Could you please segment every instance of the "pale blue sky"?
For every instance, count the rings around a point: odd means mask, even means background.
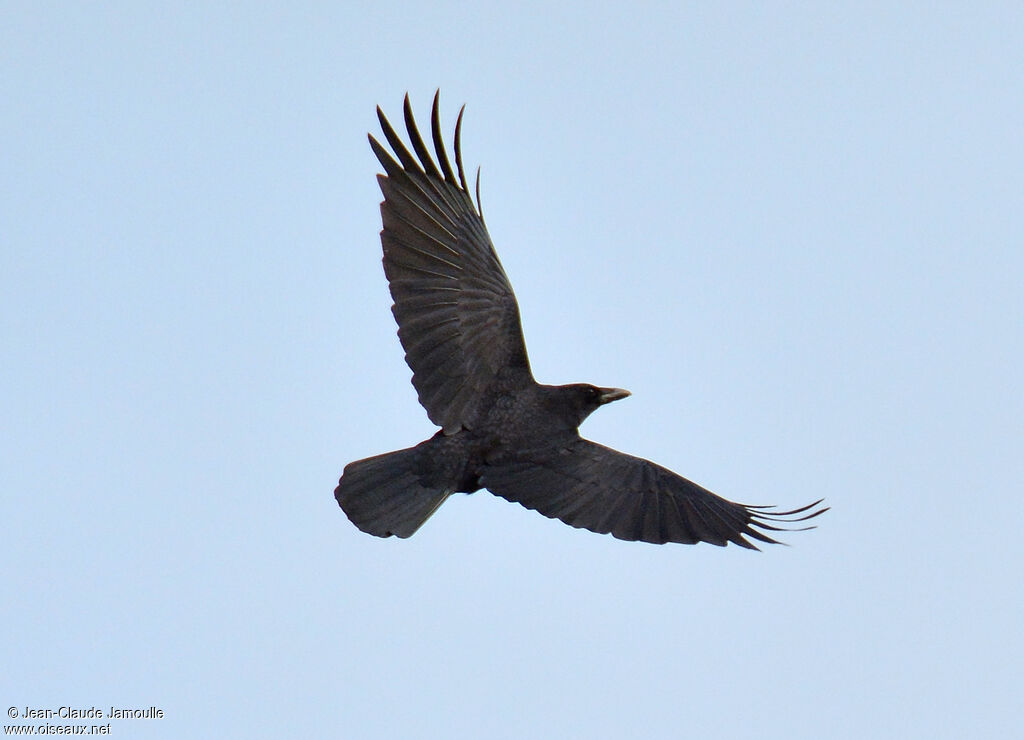
[[[113,721],[113,737],[512,737],[927,738],[1007,737],[1020,732],[1024,401],[1024,7],[1017,3],[880,3],[518,4],[498,10],[468,3],[111,4],[6,2],[0,11],[0,369],[0,489],[3,499],[0,707],[162,707],[164,720]],[[331,494],[347,461],[414,444],[434,432],[410,385],[380,264],[377,164],[366,143],[378,102],[396,120],[407,89],[422,120],[438,86],[447,135],[463,102],[466,166],[482,165],[483,212],[519,299],[534,372],[542,382],[584,381],[630,388],[634,397],[601,410],[582,429],[589,438],[655,460],[734,500],[796,506],[825,495],[833,508],[820,525],[760,554],[732,548],[635,545],[573,529],[484,493],[453,498],[412,540],[379,540],[356,531]]]

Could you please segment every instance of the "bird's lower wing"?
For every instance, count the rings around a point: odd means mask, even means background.
[[[778,543],[767,533],[792,529],[781,525],[805,521],[825,511],[818,502],[792,511],[776,511],[771,507],[750,506],[731,502],[672,472],[645,459],[634,457],[580,438],[567,445],[541,453],[530,453],[486,469],[481,481],[483,486],[495,494],[573,526],[631,541],[692,544],[702,541],[721,546],[731,542],[746,548],[757,549],[746,537],[767,543]]]

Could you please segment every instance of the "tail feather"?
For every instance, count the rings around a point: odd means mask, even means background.
[[[453,492],[451,488],[440,488],[425,486],[415,469],[418,456],[414,447],[360,460],[347,465],[335,491],[335,498],[350,520],[362,531],[380,537],[396,536],[406,538],[412,535],[444,502]]]

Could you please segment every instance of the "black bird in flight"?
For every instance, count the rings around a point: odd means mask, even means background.
[[[581,438],[577,428],[597,407],[629,396],[629,391],[583,384],[553,386],[536,383],[530,370],[516,298],[486,229],[479,207],[479,169],[476,182],[476,208],[467,185],[460,148],[462,110],[454,131],[455,172],[443,144],[436,94],[430,124],[436,163],[416,126],[407,94],[404,105],[405,122],[415,155],[409,152],[378,106],[379,122],[394,157],[370,134],[369,142],[387,175],[377,175],[381,192],[383,264],[393,301],[399,336],[418,396],[431,421],[442,428],[431,438],[415,446],[347,464],[334,494],[340,506],[360,530],[379,537],[410,537],[453,492],[473,493],[481,488],[570,525],[632,541],[692,544],[702,542],[758,549],[747,538],[776,544],[770,533],[792,529],[783,525],[806,521],[824,512],[820,501],[789,511],[733,503],[662,467]]]

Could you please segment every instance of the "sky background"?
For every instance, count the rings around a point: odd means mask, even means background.
[[[1022,732],[1024,443],[1024,7],[1019,3],[516,3],[3,3],[0,7],[0,485],[3,500],[0,707],[161,707],[163,720],[112,720],[112,737],[507,737],[930,738],[1009,737]],[[540,381],[625,386],[635,395],[592,416],[584,436],[663,464],[733,500],[795,507],[824,496],[832,507],[816,528],[765,551],[627,543],[567,527],[485,493],[453,497],[411,540],[379,539],[358,532],[331,496],[346,462],[417,443],[434,432],[410,385],[380,264],[378,165],[365,141],[378,103],[396,121],[407,90],[422,122],[437,87],[447,136],[463,103],[466,166],[482,165],[482,203],[490,232],[517,293],[534,373]]]

